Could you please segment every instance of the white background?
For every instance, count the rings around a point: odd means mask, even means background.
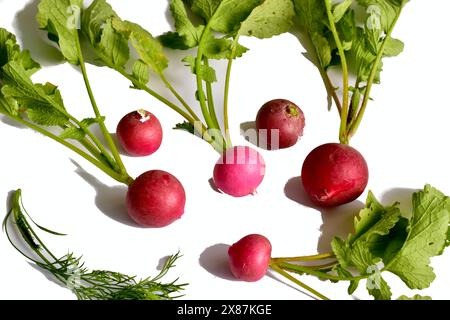
[[[298,180],[303,160],[309,151],[320,144],[337,140],[339,123],[337,113],[327,111],[325,90],[316,68],[302,56],[303,49],[294,35],[287,34],[268,40],[241,39],[251,50],[234,65],[231,89],[231,126],[235,144],[246,144],[239,132],[240,124],[254,120],[258,108],[268,100],[281,97],[296,101],[306,114],[307,126],[304,138],[292,149],[275,152],[262,151],[267,163],[267,175],[256,196],[236,199],[214,192],[208,182],[218,155],[206,144],[185,133],[170,130],[181,118],[162,104],[143,93],[128,89],[129,83],[113,71],[92,66],[87,66],[95,94],[112,133],[123,115],[140,107],[155,112],[163,124],[165,136],[161,149],[149,158],[123,158],[133,177],[149,169],[165,169],[179,178],[185,186],[188,199],[185,216],[170,227],[162,229],[142,229],[131,226],[126,214],[123,200],[126,190],[85,161],[45,137],[0,118],[0,197],[0,212],[5,215],[7,193],[16,188],[23,188],[25,207],[40,224],[70,235],[64,238],[44,237],[59,256],[69,249],[83,256],[89,268],[107,269],[143,276],[156,273],[159,259],[181,250],[184,256],[166,280],[178,277],[190,284],[185,293],[188,299],[311,299],[307,295],[269,277],[252,284],[231,281],[226,262],[226,244],[231,244],[249,233],[262,233],[272,241],[274,256],[313,254],[327,249],[333,235],[343,235],[352,230],[352,218],[363,203],[358,202],[333,210],[321,211],[303,205]],[[450,195],[449,153],[448,148],[450,109],[448,98],[449,46],[447,39],[450,2],[445,0],[414,1],[406,6],[394,35],[406,43],[404,55],[385,62],[381,86],[376,86],[364,123],[351,144],[364,154],[370,167],[369,188],[386,203],[401,201],[403,209],[408,210],[412,190],[429,183]],[[20,41],[45,68],[33,78],[40,82],[50,81],[60,86],[68,110],[81,118],[92,114],[80,73],[69,65],[63,64],[57,51],[43,42],[34,19],[36,1],[0,0],[0,25],[16,33]],[[29,264],[11,247],[2,232],[0,236],[0,299],[75,299],[70,291],[52,282]],[[166,0],[109,1],[120,15],[142,25],[156,35],[170,29]],[[179,61],[186,53],[170,53],[171,61],[168,77],[190,102],[195,103],[193,78]],[[450,299],[448,291],[450,257],[448,253],[432,260],[438,278],[431,287],[423,292],[437,299]],[[304,281],[332,298],[348,299],[345,284],[332,284],[303,276]],[[411,293],[397,278],[388,275],[395,296]],[[363,288],[356,292],[355,298],[368,298]],[[220,62],[219,77],[224,78],[224,67]],[[222,96],[220,82],[216,87],[218,97]],[[73,160],[83,168],[78,170]],[[162,86],[153,80],[157,89]],[[367,192],[359,200],[364,201]]]

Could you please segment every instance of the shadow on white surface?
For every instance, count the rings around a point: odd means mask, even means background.
[[[216,185],[214,181],[214,178],[210,178],[208,181],[208,182],[210,185],[211,189],[217,193],[222,194],[222,193],[218,187]]]
[[[119,186],[111,187],[104,184],[95,177],[87,172],[75,161],[71,158],[71,162],[76,166],[75,172],[92,187],[94,188],[97,194],[95,199],[95,203],[98,209],[109,218],[128,226],[139,228],[141,227],[137,224],[128,216],[125,201],[127,189],[125,186]]]
[[[319,253],[329,252],[331,249],[331,242],[335,236],[346,238],[348,234],[354,231],[354,218],[364,206],[362,202],[357,200],[341,206],[333,208],[322,208],[313,204],[306,193],[301,182],[301,176],[290,179],[285,186],[285,195],[291,200],[301,205],[315,209],[321,212],[323,224],[320,228],[321,234],[318,244],[317,249]]]
[[[241,135],[246,141],[250,143],[254,146],[261,149],[268,151],[272,151],[267,148],[267,144],[264,140],[260,143],[255,121],[247,121],[249,122],[244,122],[240,124]]]
[[[268,271],[266,275],[267,276],[280,283],[285,286],[287,286],[299,292],[305,296],[310,298],[314,300],[319,300],[318,298],[312,295],[308,292],[307,291],[303,291],[301,288],[279,278],[278,279],[278,274],[273,271]]]
[[[17,122],[10,118],[6,116],[0,116],[0,122],[9,126],[19,129],[27,129],[28,127]]]
[[[216,277],[226,280],[233,281],[237,281],[234,277],[229,269],[228,264],[228,249],[230,246],[226,244],[221,243],[211,246],[204,250],[200,256],[199,261],[200,266],[208,272]]]
[[[412,197],[413,193],[417,192],[417,189],[401,188],[393,188],[383,193],[380,200],[383,205],[390,205],[396,202],[400,202],[400,208],[402,215],[406,217],[410,217],[412,212]]]
[[[26,5],[23,9],[16,14],[14,25],[17,31],[17,37],[21,39],[23,43],[23,48],[31,50],[32,57],[38,61],[41,65],[47,66],[57,64],[63,62],[63,58],[59,50],[51,45],[49,40],[43,41],[46,37],[44,32],[40,31],[39,26],[36,19],[36,15],[38,11],[38,5],[39,1],[33,0]]]

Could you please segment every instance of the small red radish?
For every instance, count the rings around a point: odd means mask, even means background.
[[[119,122],[116,133],[119,142],[127,153],[133,156],[147,156],[152,154],[158,150],[161,145],[163,137],[163,133],[161,125],[158,119],[151,113],[142,109],[128,114]]]
[[[265,163],[263,157],[255,150],[246,146],[236,146],[225,151],[225,152],[215,165],[214,172],[214,181],[217,188],[229,195],[236,197],[243,197],[254,193],[263,180],[265,173]]]
[[[259,141],[259,145],[270,150],[277,150],[294,146],[302,135],[305,125],[305,119],[304,114],[298,106],[289,100],[281,99],[277,99],[268,102],[262,106],[257,115],[256,122],[256,127],[258,131]]]
[[[264,277],[268,269],[271,257],[271,253],[272,247],[270,241],[264,236],[256,234],[252,234],[243,238],[231,246],[228,251],[229,257],[229,264],[232,274],[239,280],[250,282],[254,282],[259,280]]]
[[[315,204],[324,207],[329,207],[338,206],[352,201],[358,198],[364,191],[368,183],[369,173],[367,164],[363,156],[355,149],[347,145],[335,143],[329,143],[318,147],[311,152],[307,157],[304,162],[301,175],[303,185],[306,192]]]
[[[159,170],[153,170],[145,173],[140,176],[131,184],[127,193],[126,203],[128,212],[131,218],[140,225],[146,227],[164,227],[179,219],[183,215],[186,199],[185,191],[179,180],[169,173]]]

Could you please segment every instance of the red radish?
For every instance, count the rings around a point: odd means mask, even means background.
[[[364,191],[368,183],[369,172],[367,164],[363,156],[355,149],[347,145],[335,143],[329,143],[318,147],[311,152],[305,160],[302,170],[302,182],[306,192],[315,204],[324,207],[338,206],[352,201],[358,198]]]
[[[236,278],[243,281],[254,282],[259,280],[264,277],[268,269],[271,257],[271,251],[272,249],[270,241],[264,236],[256,234],[252,234],[243,238],[231,246],[228,251],[229,257],[229,264],[231,271]]]
[[[216,163],[214,170],[214,181],[217,188],[229,195],[236,197],[242,197],[255,193],[257,188],[263,180],[265,173],[265,163],[263,157],[255,150],[249,147],[237,146],[238,147],[229,148]]]
[[[181,183],[172,175],[164,171],[157,170],[153,170],[145,173],[138,177],[130,186],[127,195],[126,203],[129,215],[136,222],[140,225],[146,227],[164,227],[172,223],[178,219],[183,215],[186,200],[185,191]]]
[[[139,111],[132,112],[126,115],[119,123],[116,131],[119,142],[127,153],[133,156],[147,156],[152,154],[158,150],[162,143],[163,133],[161,125],[158,119],[150,112],[143,110],[137,110]]]
[[[258,131],[259,141],[259,145],[270,150],[277,150],[294,146],[302,135],[305,125],[305,119],[304,114],[298,106],[290,101],[283,99],[277,99],[268,102],[262,106],[257,115],[256,122],[256,127]]]

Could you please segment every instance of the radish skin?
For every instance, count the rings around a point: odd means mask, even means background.
[[[251,194],[255,194],[258,187],[263,181],[265,173],[265,163],[263,157],[255,150],[246,146],[238,146],[229,149],[223,154],[216,164],[214,170],[214,180],[216,187],[225,193],[234,197],[243,197]]]
[[[151,155],[159,149],[162,143],[163,135],[163,131],[160,123],[156,116],[149,112],[144,110],[137,110],[139,111],[132,112],[126,115],[118,124],[116,132],[118,139],[123,148],[129,155],[139,157]]]
[[[167,226],[179,219],[183,215],[186,201],[185,191],[182,185],[178,179],[169,173],[161,170],[153,170],[145,173],[140,176],[131,184],[127,193],[126,203],[128,212],[130,216],[135,222],[144,227],[154,227],[159,228]]]
[[[369,177],[369,173],[367,164],[363,156],[355,149],[347,145],[335,143],[330,143],[318,147],[311,152],[304,161],[301,178],[305,190],[313,203],[321,207],[333,207],[348,203],[358,198],[364,191],[367,186]]]
[[[256,234],[252,234],[243,238],[231,246],[228,251],[229,257],[229,266],[232,273],[236,278],[242,281],[255,282],[264,277],[268,269],[271,257],[272,246],[269,240],[264,236]]]

